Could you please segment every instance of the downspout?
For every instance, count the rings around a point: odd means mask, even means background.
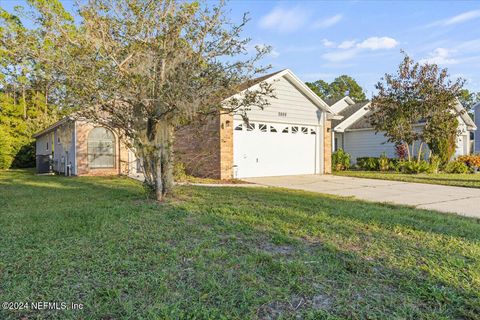
[[[321,155],[320,159],[321,165],[321,170],[322,174],[326,174],[325,161],[325,138],[327,123],[327,112],[324,112],[323,115],[323,123],[321,137],[320,146],[321,144]]]
[[[77,130],[76,121],[74,121],[74,128],[73,132],[74,138],[73,140],[74,148],[73,147],[74,153],[73,162],[72,175],[77,175]]]

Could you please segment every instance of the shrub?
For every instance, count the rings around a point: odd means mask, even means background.
[[[468,167],[473,168],[480,168],[480,154],[476,154],[474,155],[467,155],[458,157],[458,159],[457,160],[462,162],[466,164]]]
[[[378,160],[378,166],[380,171],[388,171],[390,167],[389,164],[390,162],[387,156],[386,157],[386,153],[383,153]]]
[[[363,170],[370,171],[374,171],[378,170],[379,167],[378,158],[372,157],[359,157],[361,158],[357,158],[357,165]]]
[[[432,173],[433,172],[431,164],[427,161],[423,160],[419,161],[403,161],[399,162],[399,164],[397,168],[397,171],[404,173],[411,174],[428,173]]]
[[[395,147],[395,153],[399,160],[405,160],[408,156],[407,146],[404,144],[396,144]]]
[[[440,166],[443,167],[447,165],[453,156],[455,152],[456,140],[456,133],[447,138],[443,138],[433,139],[428,145],[433,154],[439,156],[440,160]]]
[[[429,173],[438,173],[442,161],[441,159],[438,155],[432,154],[434,155],[431,155],[429,160],[431,168],[431,169]]]
[[[181,162],[178,162],[174,164],[173,173],[175,182],[176,181],[184,181],[186,180],[188,176],[186,173],[185,164]]]
[[[332,156],[332,166],[334,171],[340,171],[347,170],[350,166],[350,155],[347,153],[342,150],[344,149],[339,149],[333,153]]]
[[[467,173],[469,169],[465,163],[459,160],[455,160],[447,164],[444,171],[447,173],[463,174]]]

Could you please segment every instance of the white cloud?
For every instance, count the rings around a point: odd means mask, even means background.
[[[437,22],[441,25],[448,26],[462,23],[478,18],[480,18],[480,10],[471,10],[473,11],[468,11],[463,13],[444,20]]]
[[[427,25],[425,26],[427,27],[442,26],[452,26],[458,24],[464,23],[475,19],[480,18],[480,10],[476,9],[478,10],[475,10],[467,11],[449,18],[444,19],[436,21],[433,22]]]
[[[313,25],[314,28],[327,28],[332,26],[336,24],[342,20],[343,19],[343,15],[339,14],[332,16],[325,19],[315,21]]]
[[[323,45],[328,48],[332,48],[336,46],[336,43],[331,41],[327,39],[323,39],[322,42]]]
[[[343,61],[350,60],[362,52],[367,51],[371,51],[383,49],[391,49],[396,47],[399,43],[398,41],[392,38],[388,37],[371,37],[359,42],[355,40],[346,40],[342,42],[338,45],[333,47],[340,49],[335,51],[326,53],[321,56],[326,60],[332,62],[338,62]]]
[[[392,38],[388,37],[371,37],[357,44],[357,47],[360,48],[375,50],[382,49],[390,49],[395,47],[399,44],[398,41]]]
[[[451,57],[451,53],[455,51],[444,48],[436,48],[433,53],[431,53],[429,57],[420,60],[420,63],[425,64],[425,63],[434,64],[446,65],[449,64],[456,64],[460,61]]]
[[[348,40],[344,41],[338,45],[338,48],[341,49],[348,49],[352,48],[356,45],[356,41],[354,40]]]
[[[277,58],[280,54],[279,52],[274,49],[272,49],[269,54],[272,58]]]
[[[270,12],[266,15],[261,18],[259,23],[260,27],[267,29],[274,30],[280,32],[289,32],[294,31],[302,27],[306,22],[308,15],[308,13],[298,7],[288,9],[277,7]]]

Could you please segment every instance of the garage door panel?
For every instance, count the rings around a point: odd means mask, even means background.
[[[247,125],[239,121],[235,123],[234,138],[234,163],[236,167],[236,176],[239,178],[249,177],[270,176],[304,174],[313,174],[316,170],[317,157],[316,152],[317,128],[313,126],[301,126],[297,125],[259,122],[252,122]]]

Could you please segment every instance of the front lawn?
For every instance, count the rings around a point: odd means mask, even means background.
[[[465,187],[480,188],[480,174],[444,174],[446,173],[438,174],[408,174],[393,172],[363,171],[339,171],[334,173],[335,174],[341,176],[348,176],[352,177],[376,179],[410,182],[445,185]]]
[[[26,171],[0,172],[0,301],[32,302],[36,301],[81,303],[85,308],[75,311],[42,310],[0,311],[0,319],[19,319],[22,315],[32,319],[269,319],[285,318],[320,319],[480,319],[480,223],[476,220],[457,216],[383,204],[368,203],[345,198],[272,188],[210,187],[181,186],[176,189],[175,197],[162,205],[146,200],[139,182],[124,178],[34,176]]]

